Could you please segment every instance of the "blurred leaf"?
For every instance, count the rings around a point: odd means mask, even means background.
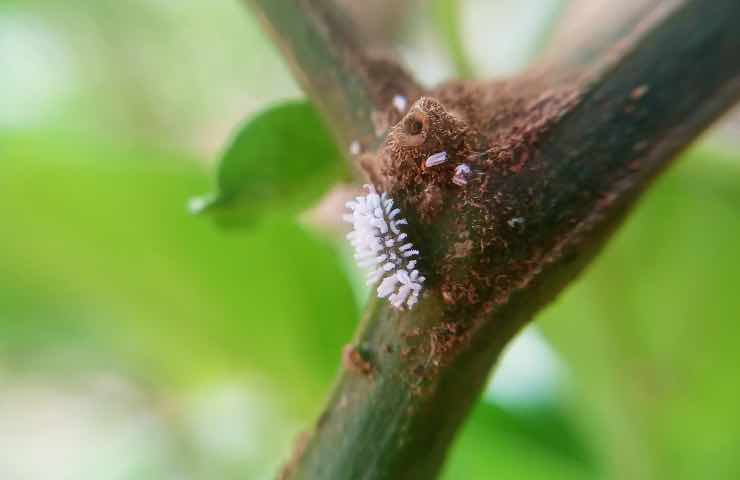
[[[52,348],[96,352],[134,372],[155,379],[159,385],[188,385],[230,375],[266,378],[278,391],[291,392],[286,398],[289,409],[304,415],[318,406],[333,378],[343,344],[351,335],[357,316],[357,307],[343,267],[333,245],[313,236],[285,216],[271,215],[247,234],[227,234],[187,215],[182,206],[187,197],[205,186],[206,178],[193,161],[144,150],[129,151],[40,134],[28,137],[0,137],[3,161],[0,210],[0,361],[35,362]],[[82,358],[79,367],[96,364]]]
[[[466,78],[472,78],[474,73],[473,66],[466,52],[461,29],[462,25],[461,11],[462,7],[460,0],[434,0],[433,7],[433,14],[436,27],[442,36],[455,66],[459,77]]]
[[[740,297],[737,293],[740,276],[740,158],[696,150],[658,181],[588,273],[542,316],[541,323],[572,368],[577,387],[574,397],[585,428],[592,432],[594,445],[602,452],[612,478],[651,479],[740,478],[740,416],[736,403],[740,392],[740,348]]]
[[[486,402],[480,402],[467,422],[453,448],[443,477],[449,479],[483,479],[487,478],[543,480],[560,479],[590,479],[595,477],[595,469],[591,454],[571,426],[568,419],[551,404],[531,409],[511,410]]]
[[[308,101],[294,101],[277,105],[259,114],[245,123],[239,130],[224,154],[218,167],[217,190],[214,194],[192,199],[189,207],[193,213],[205,212],[217,214],[219,220],[226,224],[250,223],[259,215],[267,211],[276,210],[293,212],[302,210],[313,203],[346,173],[345,164],[331,135],[313,106]]]

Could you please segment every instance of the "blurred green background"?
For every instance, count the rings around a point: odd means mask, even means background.
[[[279,100],[302,97],[280,57],[237,0],[64,0],[0,1],[0,477],[4,479],[272,479],[298,432],[310,426],[332,384],[343,344],[350,340],[366,296],[349,264],[341,237],[277,208],[244,229],[225,229],[186,210],[188,200],[213,189],[214,163],[242,120]],[[740,159],[737,123],[730,118],[693,148],[655,184],[598,261],[510,346],[492,382],[453,448],[445,479],[651,479],[740,478],[740,294]],[[398,52],[428,84],[458,72],[483,76],[514,71],[527,63],[564,5],[556,0],[469,0],[460,2],[438,1],[399,24]],[[479,27],[481,18],[489,19],[484,34]]]

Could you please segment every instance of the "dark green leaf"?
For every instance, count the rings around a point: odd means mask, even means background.
[[[334,141],[320,116],[308,101],[293,101],[274,106],[249,120],[239,129],[223,156],[218,168],[216,193],[192,199],[189,208],[195,213],[207,212],[216,214],[218,219],[225,224],[237,224],[250,223],[265,211],[274,210],[297,212],[312,204],[346,173],[346,166]]]

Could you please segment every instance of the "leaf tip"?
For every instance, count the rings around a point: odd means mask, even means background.
[[[218,203],[218,195],[211,193],[190,198],[187,203],[187,208],[188,212],[192,215],[197,215],[201,214],[210,209]]]

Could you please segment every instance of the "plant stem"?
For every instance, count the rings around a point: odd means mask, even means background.
[[[360,141],[366,148],[375,149],[381,140],[383,132],[379,132],[373,121],[373,116],[388,109],[394,95],[400,94],[412,98],[420,89],[410,76],[405,73],[398,64],[388,58],[371,54],[365,50],[353,30],[352,20],[329,0],[245,0],[257,15],[287,59],[295,77],[306,92],[327,118],[341,144],[348,147],[353,141]]]
[[[530,160],[521,173],[494,178],[488,186],[487,195],[502,194],[516,205],[526,205],[526,231],[511,248],[488,259],[486,266],[492,278],[504,277],[510,281],[492,287],[497,303],[482,302],[464,307],[450,304],[432,282],[424,300],[411,312],[396,312],[383,301],[371,300],[353,347],[362,368],[347,362],[323,415],[282,472],[282,479],[432,479],[438,475],[454,435],[476,401],[493,365],[508,340],[588,264],[650,181],[713,121],[740,98],[740,3],[735,0],[664,2],[649,12],[631,32],[601,57],[582,85],[578,99],[525,153]],[[360,64],[366,57],[346,38],[323,2],[252,0],[300,72],[299,79],[332,120],[353,124],[343,126],[353,135],[368,132],[368,110],[378,104],[368,69]],[[428,244],[443,243],[442,233],[455,228],[455,217],[437,225]],[[482,262],[487,252],[470,255],[472,261]],[[565,54],[561,61],[569,65],[574,57]]]

